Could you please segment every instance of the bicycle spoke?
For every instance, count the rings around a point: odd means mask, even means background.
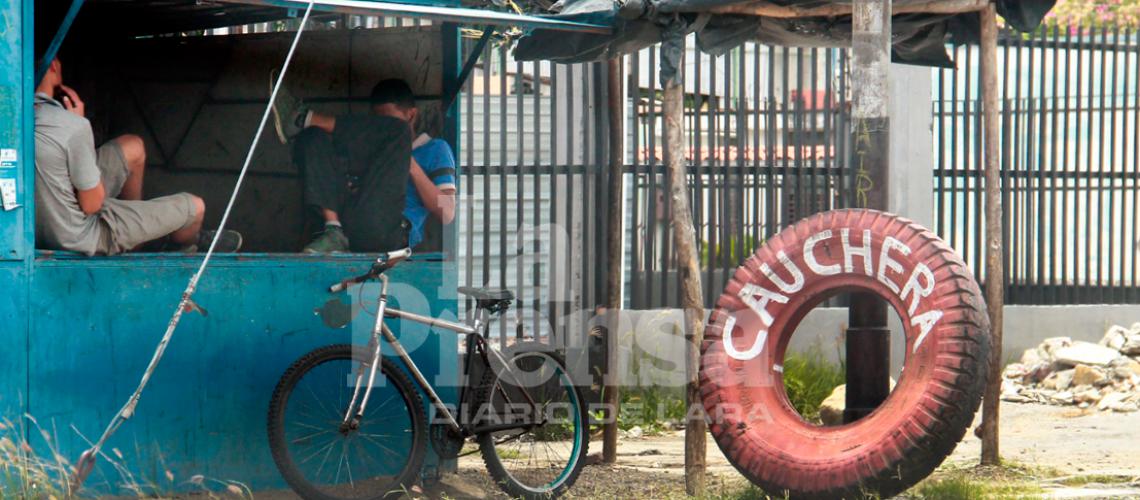
[[[306,441],[316,436],[325,434],[335,432],[334,430],[324,430],[319,432],[298,438],[291,441],[291,443],[296,444]]]
[[[409,452],[417,447],[414,424],[416,417],[401,387],[384,382],[388,372],[379,372],[364,416],[348,428],[343,427],[344,414],[334,409],[339,406],[348,409],[352,377],[359,367],[366,365],[346,356],[322,362],[309,367],[293,385],[282,411],[284,420],[282,427],[283,442],[297,475],[318,492],[333,498],[354,499],[375,498],[378,491],[389,491],[400,488],[400,483],[407,480],[413,458]],[[366,379],[358,389],[365,390]]]
[[[398,452],[382,444],[378,441],[372,438],[367,435],[361,434],[361,437],[375,444],[379,448],[386,452],[398,457],[403,455]]]

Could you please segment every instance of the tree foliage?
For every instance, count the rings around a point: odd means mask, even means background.
[[[1058,26],[1069,29],[1074,32],[1082,27],[1113,27],[1132,28],[1140,26],[1140,0],[1058,0],[1056,7],[1046,16],[1046,23],[1052,26]]]

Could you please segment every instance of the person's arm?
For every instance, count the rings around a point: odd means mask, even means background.
[[[453,185],[445,186],[441,189],[424,171],[414,158],[411,161],[410,175],[418,195],[429,212],[435,216],[444,224],[449,224],[454,220],[456,200],[456,191]]]
[[[68,174],[76,195],[79,207],[83,213],[90,216],[100,211],[105,200],[105,190],[102,180],[102,175],[97,164],[93,135],[89,125],[84,119],[84,126],[75,130],[68,139],[66,150]]]
[[[82,212],[87,215],[93,215],[100,211],[103,205],[105,198],[105,189],[101,180],[94,188],[83,190],[77,190],[77,198]]]

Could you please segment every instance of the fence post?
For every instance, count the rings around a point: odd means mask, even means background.
[[[856,207],[886,210],[889,196],[890,122],[888,113],[892,0],[856,0],[853,5],[852,72],[854,159],[856,171],[853,198]],[[849,327],[846,333],[847,368],[846,375],[847,382],[844,421],[853,422],[872,412],[889,396],[890,332],[887,326],[887,304],[872,293],[852,293],[849,309]]]
[[[1004,224],[1001,201],[999,139],[997,57],[997,20],[996,7],[991,2],[980,12],[981,34],[981,66],[983,101],[983,120],[985,171],[985,239],[986,245],[985,296],[992,332],[987,384],[984,397],[981,431],[982,447],[981,465],[996,465],[1000,463],[998,427],[1000,400],[1002,352],[1002,330],[1005,275],[1003,257],[1002,239]]]
[[[608,184],[607,234],[606,325],[606,352],[603,405],[607,414],[603,430],[603,463],[616,463],[618,424],[617,420],[620,408],[619,386],[617,369],[619,324],[619,311],[621,307],[623,253],[622,240],[623,233],[624,175],[624,95],[622,91],[622,62],[620,58],[609,59],[607,67],[608,147]]]

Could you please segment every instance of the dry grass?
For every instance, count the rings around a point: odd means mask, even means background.
[[[82,495],[90,492],[73,490],[70,480],[73,464],[56,448],[57,434],[46,430],[31,415],[17,421],[8,419],[0,420],[0,498],[16,498],[63,499]],[[138,479],[123,464],[124,456],[118,449],[111,449],[111,456],[104,452],[100,454],[100,460],[110,465],[118,476],[115,484],[99,490],[123,498],[171,498],[189,493],[195,496],[206,498],[230,498],[253,499],[252,491],[244,484],[235,481],[217,480],[196,474],[180,481],[165,466],[163,482]],[[34,436],[41,444],[31,444],[26,436]]]

